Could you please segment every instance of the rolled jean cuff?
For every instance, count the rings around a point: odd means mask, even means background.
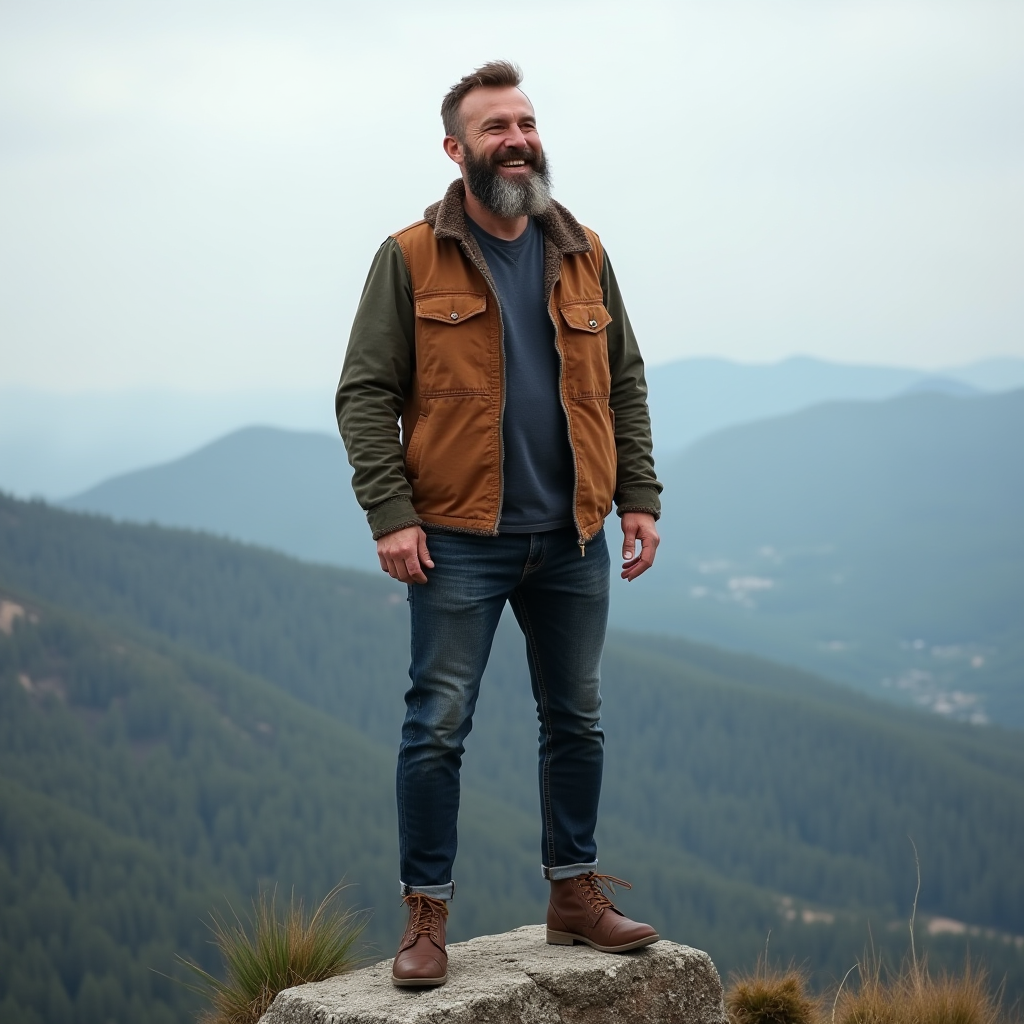
[[[557,881],[595,872],[599,863],[595,861],[590,863],[576,864],[551,867],[542,866],[542,873],[544,878],[550,881]]]
[[[455,891],[455,882],[453,881],[442,885],[424,886],[411,886],[401,882],[401,893],[403,897],[413,894],[421,894],[436,899],[445,901],[449,901],[453,899]]]

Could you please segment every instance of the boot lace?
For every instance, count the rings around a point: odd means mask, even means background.
[[[403,901],[410,909],[410,920],[407,933],[410,939],[415,939],[422,935],[428,935],[433,938],[439,938],[438,919],[446,920],[448,915],[448,908],[445,901],[432,898],[421,893],[411,893],[403,897]]]
[[[617,909],[609,897],[615,893],[615,885],[621,886],[626,889],[631,889],[631,883],[613,876],[591,872],[577,879],[583,897],[596,914],[606,908]]]

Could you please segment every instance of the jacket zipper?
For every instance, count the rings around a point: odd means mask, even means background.
[[[501,392],[501,403],[499,413],[499,497],[493,535],[499,534],[498,528],[503,505],[504,485],[504,446],[503,429],[507,387],[504,345],[504,328],[500,301],[489,280],[489,268],[479,266],[468,245],[462,244],[463,251],[484,278],[485,283],[495,302],[499,321],[499,350],[502,371]],[[568,441],[574,469],[574,479],[572,507],[573,522],[577,531],[577,543],[582,557],[585,557],[585,540],[579,523],[577,510],[579,473],[577,456],[572,437],[568,411],[563,394],[564,359],[558,343],[558,324],[551,311],[549,294],[547,301],[548,314],[555,332],[554,342],[559,361],[559,399],[565,416]]]
[[[550,295],[547,304],[549,316],[555,331],[554,342],[559,362],[559,398],[565,418],[568,441],[574,469],[574,481],[572,505],[573,521],[577,531],[577,543],[582,557],[585,557],[585,542],[578,518],[578,485],[579,477],[577,456],[573,441],[568,410],[565,402],[563,386],[564,378],[564,359],[562,351],[559,345],[558,322],[551,312]]]
[[[488,279],[490,273],[485,263],[482,267],[476,260],[468,245],[460,242],[460,246],[468,259],[480,272],[496,306],[499,324],[499,351],[502,375],[501,386],[501,399],[499,413],[499,490],[497,511],[492,535],[498,536],[500,519],[503,508],[504,484],[504,449],[503,426],[507,389],[504,344],[504,327],[500,301],[495,290]]]

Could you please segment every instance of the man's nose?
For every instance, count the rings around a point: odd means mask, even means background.
[[[517,124],[513,123],[510,127],[507,134],[506,143],[509,147],[520,148],[518,149],[526,148],[528,144],[524,134]]]

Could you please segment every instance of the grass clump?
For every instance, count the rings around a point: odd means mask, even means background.
[[[766,957],[759,958],[754,973],[734,977],[725,998],[725,1004],[732,1024],[818,1024],[821,1020],[821,1004],[819,999],[808,994],[805,976],[793,967],[783,971],[770,968]]]
[[[897,975],[882,980],[880,965],[860,965],[861,982],[857,987],[840,993],[836,1001],[834,1012],[834,1024],[996,1024],[1004,1019],[999,998],[990,991],[987,973],[973,967],[968,960],[961,975],[953,976],[945,972],[933,977],[924,962],[911,962]]]
[[[908,837],[914,852],[917,884],[909,922],[910,949],[900,973],[889,975],[883,982],[881,964],[877,956],[856,965],[860,978],[858,988],[845,990],[841,983],[833,1004],[831,1024],[999,1024],[1004,1018],[999,995],[991,993],[987,971],[975,968],[967,958],[962,974],[954,976],[944,971],[936,977],[931,976],[926,959],[918,959],[915,941],[915,921],[921,885],[921,872],[917,848],[912,838]]]
[[[834,1000],[829,996],[830,1012],[821,999],[807,993],[806,978],[797,970],[771,971],[759,960],[755,973],[735,978],[724,998],[731,1024],[1003,1024],[1007,1019],[998,996],[992,993],[986,972],[966,963],[963,971],[955,975],[943,972],[933,977],[924,961],[909,960],[898,974],[884,973],[879,961],[858,964],[850,973],[859,972],[859,984],[840,986]]]
[[[215,977],[189,961],[178,959],[200,978],[200,984],[191,987],[209,998],[212,1005],[200,1015],[200,1024],[255,1024],[281,990],[308,982],[320,981],[350,971],[360,964],[353,947],[367,922],[367,915],[335,906],[343,885],[334,887],[311,914],[293,894],[282,918],[277,913],[276,890],[262,890],[252,904],[253,912],[244,924],[232,910],[233,923],[212,912],[210,928],[224,964],[224,980]]]

